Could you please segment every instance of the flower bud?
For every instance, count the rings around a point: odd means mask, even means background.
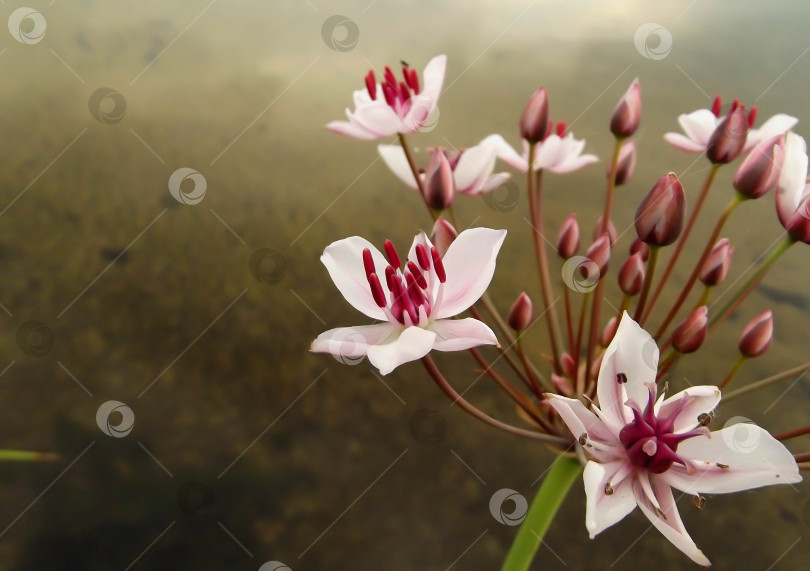
[[[566,260],[575,255],[579,249],[580,235],[579,227],[576,219],[576,215],[572,213],[565,219],[560,228],[557,241],[557,252],[562,259]]]
[[[806,182],[808,162],[806,144],[803,138],[789,131],[786,136],[778,181],[776,191],[776,203],[778,218],[792,239],[810,244],[810,185]]]
[[[561,364],[564,372],[568,377],[573,379],[577,378],[577,364],[573,357],[568,353],[566,352],[561,355]]]
[[[623,138],[633,135],[640,123],[641,107],[641,100],[640,85],[638,79],[635,79],[625,94],[622,96],[613,112],[610,123],[610,130],[616,137]]]
[[[716,286],[723,282],[727,275],[729,270],[734,249],[727,238],[723,238],[715,244],[702,267],[699,276],[700,281],[707,286]]]
[[[458,234],[452,224],[442,217],[439,217],[434,224],[431,236],[431,241],[437,248],[441,256],[445,255],[450,245],[456,238]]]
[[[570,397],[574,396],[574,389],[570,382],[564,377],[555,373],[551,373],[551,382],[558,394]]]
[[[666,246],[676,241],[682,231],[685,208],[685,199],[683,187],[674,172],[661,177],[641,203],[636,213],[635,220],[635,226],[639,239],[649,245],[660,246]]]
[[[710,138],[706,151],[707,158],[714,164],[726,164],[737,158],[745,146],[748,130],[748,119],[744,107],[736,106],[718,125]]]
[[[782,135],[769,139],[759,144],[750,152],[737,171],[732,182],[735,189],[744,196],[751,199],[759,198],[768,192],[776,183],[779,173],[779,164],[782,156],[781,149]],[[780,152],[775,150],[778,145]]]
[[[602,233],[607,232],[609,236],[611,247],[615,244],[618,238],[618,236],[616,228],[612,221],[608,221],[608,228],[603,231],[603,215],[600,215],[596,223],[593,235],[594,242]]]
[[[620,288],[625,295],[630,296],[634,296],[639,294],[642,288],[645,277],[645,265],[640,252],[630,256],[622,266],[618,275],[618,280]]]
[[[508,322],[511,328],[517,331],[523,331],[532,323],[533,317],[533,309],[531,300],[525,292],[522,292],[517,298],[510,310],[508,316]]]
[[[696,309],[683,321],[674,329],[671,340],[674,348],[681,353],[691,353],[699,349],[705,340],[708,330],[707,306],[701,306]]]
[[[425,174],[424,185],[425,201],[432,209],[441,211],[452,205],[455,193],[455,187],[452,168],[444,152],[436,150],[433,155]]]
[[[615,181],[616,186],[624,185],[634,173],[636,162],[636,150],[634,141],[631,138],[622,143],[619,154],[617,165],[617,169]],[[609,164],[605,175],[609,180],[611,173],[611,169]]]
[[[643,261],[646,262],[649,256],[650,250],[649,246],[638,238],[635,238],[632,243],[630,249],[630,254],[632,255],[638,253],[641,255]]]
[[[756,357],[762,355],[770,347],[773,337],[773,325],[772,312],[768,310],[757,316],[748,323],[742,332],[739,344],[739,349],[742,355],[746,357]]]
[[[617,330],[618,326],[618,318],[615,316],[610,319],[605,327],[602,332],[600,338],[600,345],[603,347],[608,347],[610,343],[613,339]]]
[[[549,109],[547,93],[544,87],[540,87],[532,96],[525,108],[519,124],[522,138],[531,143],[537,143],[543,140],[547,133],[549,125]]]
[[[610,257],[610,248],[609,235],[604,233],[589,247],[586,253],[586,257],[592,261],[598,268],[600,273],[600,277],[605,275]]]

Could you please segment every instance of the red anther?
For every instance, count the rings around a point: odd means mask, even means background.
[[[556,133],[557,135],[562,138],[565,134],[567,126],[567,124],[565,121],[561,121],[557,124]]]
[[[408,87],[404,82],[400,82],[399,87],[400,95],[403,102],[403,103],[409,100],[411,96],[410,91]]]
[[[384,249],[388,260],[391,266],[392,266],[396,269],[401,268],[401,261],[399,256],[393,244],[389,239],[384,242]]]
[[[734,113],[732,112],[736,111],[740,104],[739,105],[739,101],[736,97],[733,101],[732,106],[729,112],[729,114]]]
[[[422,272],[416,264],[412,261],[408,261],[407,265],[410,272],[414,277],[416,279],[416,283],[423,289],[427,289],[427,282]]]
[[[391,291],[393,294],[395,290],[394,286],[396,271],[392,266],[387,266],[385,269],[385,273],[386,283],[388,287],[389,291]]]
[[[418,263],[422,270],[427,271],[430,269],[430,259],[428,255],[427,248],[423,244],[419,244],[415,246],[415,251]]]
[[[416,69],[409,69],[408,72],[408,84],[415,94],[420,94],[420,88],[418,76]]]
[[[382,89],[386,102],[389,106],[393,107],[396,100],[395,90],[387,83],[382,84]]]
[[[441,283],[446,283],[446,276],[445,269],[437,248],[435,246],[431,248],[431,253],[433,264],[436,274],[438,278]]]
[[[757,113],[757,108],[756,106],[752,106],[749,111],[748,118],[748,123],[749,129],[753,128],[755,121]]]
[[[721,107],[722,103],[721,97],[719,95],[715,97],[712,107],[712,112],[715,116],[719,118],[720,116]]]
[[[385,71],[384,76],[386,83],[395,86],[397,85],[397,81],[392,71],[389,66],[385,66]]]
[[[370,251],[367,247],[366,249],[364,249],[362,254],[364,267],[367,278],[372,274],[376,272],[376,270],[372,256]]]
[[[417,281],[414,275],[409,272],[408,271],[405,275],[406,280],[408,289],[408,293],[411,299],[417,307],[423,304],[425,300],[424,296],[421,290],[418,286]]]
[[[372,100],[376,100],[376,80],[375,75],[373,70],[370,70],[368,74],[366,75],[365,80],[366,87],[369,94]]]
[[[372,294],[375,302],[380,308],[384,308],[387,304],[384,292],[381,285],[378,277],[376,273],[372,273],[368,275],[368,279]]]
[[[393,281],[395,285],[396,291],[395,295],[397,300],[408,314],[415,324],[418,320],[418,314],[414,302],[408,294],[407,288],[403,281],[402,277],[396,276]]]

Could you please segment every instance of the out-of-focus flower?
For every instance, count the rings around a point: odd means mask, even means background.
[[[702,283],[707,286],[714,286],[718,285],[724,281],[729,271],[734,249],[727,238],[723,238],[716,243],[709,254],[700,271],[699,278]]]
[[[571,173],[599,160],[595,155],[581,155],[585,145],[585,141],[575,139],[572,133],[565,134],[565,125],[562,130],[558,124],[557,133],[547,135],[544,140],[536,144],[532,166],[535,171],[545,169],[558,174]],[[513,147],[506,142],[501,135],[495,134],[485,138],[481,144],[489,145],[494,148],[498,158],[505,162],[518,171],[525,173],[528,169],[528,162],[529,142],[523,139],[523,155],[518,154]]]
[[[702,345],[706,338],[708,331],[708,310],[707,306],[703,305],[694,310],[688,317],[675,327],[672,334],[672,345],[678,352],[686,354],[697,351]]]
[[[562,259],[566,260],[577,254],[580,243],[580,232],[575,213],[571,213],[564,221],[561,226],[558,234],[557,243],[557,250],[558,254]]]
[[[685,210],[685,197],[683,188],[677,176],[672,172],[660,178],[638,207],[635,218],[635,227],[639,239],[649,245],[664,246],[671,244],[679,237],[682,229]]]
[[[776,199],[776,204],[779,220],[793,239],[810,244],[810,184],[806,183],[807,175],[808,157],[806,153],[806,143],[802,137],[791,132],[786,135],[784,150],[784,156],[777,184]]]
[[[773,316],[771,310],[767,310],[750,321],[744,329],[741,335],[739,343],[739,349],[742,355],[746,357],[756,357],[765,353],[771,345],[773,338]]]
[[[735,189],[746,198],[755,199],[764,195],[775,185],[778,178],[783,154],[782,149],[783,136],[778,135],[760,143],[750,152],[736,172],[732,182]]]
[[[518,297],[510,309],[508,316],[508,322],[511,328],[517,331],[523,331],[532,323],[533,317],[533,310],[532,301],[526,293],[522,292]]]
[[[641,94],[639,81],[636,78],[623,96],[622,96],[613,112],[610,123],[610,129],[614,136],[621,138],[625,138],[633,135],[639,126],[641,114]]]

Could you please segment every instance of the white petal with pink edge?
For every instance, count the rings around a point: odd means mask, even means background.
[[[368,346],[367,354],[370,362],[377,367],[382,375],[386,375],[392,371],[401,364],[419,359],[428,354],[433,347],[436,336],[433,332],[417,327],[409,327],[401,331],[397,337],[383,344]]]
[[[369,317],[379,320],[388,320],[382,309],[377,306],[372,295],[365,272],[362,255],[364,249],[370,249],[379,276],[384,276],[384,269],[388,264],[386,259],[370,242],[358,236],[354,236],[337,241],[327,246],[321,258],[338,290],[351,305]]]
[[[398,335],[402,328],[389,323],[381,323],[371,325],[335,328],[322,333],[311,343],[310,351],[318,353],[327,353],[331,354],[340,360],[350,360],[357,359],[367,354],[368,346],[382,344],[390,341]]]
[[[612,489],[612,494],[608,495],[605,492],[606,486],[625,463],[620,461],[603,464],[589,461],[584,469],[583,478],[587,502],[586,509],[586,527],[592,539],[604,530],[621,520],[634,510],[637,504],[632,485],[632,477],[625,478]]]
[[[401,180],[408,186],[413,189],[417,189],[418,187],[408,162],[404,151],[402,147],[398,145],[378,145],[378,151],[381,157],[390,170]]]
[[[483,345],[497,345],[497,339],[493,331],[485,323],[473,318],[467,318],[458,320],[441,320],[431,323],[427,328],[435,333],[436,337],[433,348],[440,351],[453,351],[464,350]]]

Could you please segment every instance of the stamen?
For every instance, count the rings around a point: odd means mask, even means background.
[[[721,98],[719,95],[715,97],[712,107],[712,112],[715,116],[719,118],[720,116],[721,107],[722,103]]]
[[[384,247],[387,259],[391,265],[395,268],[401,268],[401,261],[399,256],[393,244],[389,239],[384,242]]]
[[[405,275],[407,285],[408,293],[415,306],[420,306],[426,301],[422,292],[417,285],[416,278],[409,271]]]
[[[712,415],[709,413],[701,413],[697,418],[697,419],[699,426],[708,427],[710,424],[712,420]]]
[[[397,85],[397,81],[392,71],[389,66],[385,66],[385,71],[384,76],[386,83],[395,87]]]
[[[383,94],[387,104],[391,107],[393,107],[396,101],[395,90],[387,83],[382,85]]]
[[[604,491],[605,495],[609,496],[613,494],[614,492],[613,488],[612,488],[610,483],[609,482],[605,484]]]
[[[749,128],[753,128],[755,121],[757,113],[757,108],[756,106],[752,106],[749,111],[748,118],[748,124]]]
[[[445,270],[438,250],[435,246],[431,248],[431,253],[433,264],[435,271],[440,283],[446,283],[446,275]]]
[[[386,298],[378,277],[376,273],[371,273],[368,277],[368,279],[373,297],[378,307],[382,308],[387,306]]]
[[[372,274],[376,273],[375,265],[370,251],[367,247],[362,253],[364,267],[367,278]]]
[[[407,264],[408,269],[415,279],[420,288],[427,289],[427,282],[423,274],[415,263],[409,260]]]
[[[735,98],[732,104],[731,110],[729,111],[729,115],[735,112],[739,106],[739,100],[736,98]]]
[[[408,84],[415,94],[420,94],[420,88],[418,76],[416,69],[410,69],[407,74],[408,78]]]
[[[564,136],[566,131],[567,125],[565,121],[560,121],[557,126],[556,130],[556,134],[561,138]]]
[[[422,270],[429,271],[430,267],[430,259],[428,255],[427,248],[423,244],[419,244],[415,246],[415,251],[418,263]]]
[[[365,82],[368,93],[372,100],[376,100],[376,80],[375,75],[373,70],[370,70],[365,78]]]
[[[702,510],[705,506],[707,502],[707,498],[698,494],[698,495],[693,498],[693,503],[698,510]]]
[[[643,443],[641,448],[644,453],[651,457],[655,455],[658,449],[657,440],[652,438]]]
[[[620,384],[626,384],[628,379],[625,373],[618,373],[617,376],[617,382]]]
[[[409,100],[411,96],[410,91],[407,86],[404,82],[400,82],[399,87],[400,93],[403,103]]]
[[[385,269],[385,275],[386,283],[390,292],[395,293],[395,289],[394,282],[395,282],[394,278],[396,274],[396,270],[391,266],[387,266]]]
[[[579,445],[584,446],[588,443],[588,438],[587,433],[583,433],[578,439],[578,441]]]
[[[724,464],[720,463],[716,463],[716,466],[722,470],[728,470],[730,469],[729,465]]]

